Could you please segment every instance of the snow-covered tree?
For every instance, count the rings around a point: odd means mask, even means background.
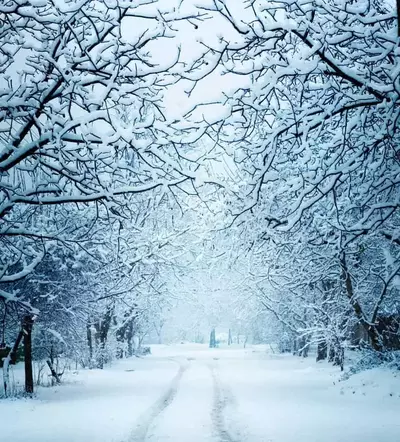
[[[0,6],[1,30],[0,35],[0,238],[2,251],[1,262],[1,283],[21,279],[38,264],[44,255],[46,239],[65,238],[79,230],[88,230],[97,218],[99,210],[107,211],[110,216],[119,216],[119,207],[128,204],[130,196],[155,189],[165,189],[195,179],[192,168],[167,137],[172,131],[161,106],[161,92],[166,83],[160,76],[178,64],[179,48],[170,48],[169,57],[157,58],[151,49],[174,36],[172,23],[187,19],[192,23],[203,18],[200,12],[183,14],[172,6],[168,9],[156,2],[140,1],[94,2],[73,0],[57,4],[47,1],[25,1],[8,0]],[[68,212],[77,207],[83,211],[90,202],[95,208],[89,220],[86,213],[80,213],[81,223],[64,222]],[[18,261],[17,271],[12,271]]]
[[[395,3],[357,1],[350,3],[339,0],[292,2],[234,2],[226,0],[214,0],[199,8],[230,25],[233,36],[221,37],[217,43],[204,46],[203,56],[193,64],[187,78],[196,88],[205,77],[218,70],[230,78],[241,77],[242,84],[226,95],[225,106],[230,111],[217,122],[209,126],[208,134],[229,151],[241,174],[240,203],[233,204],[232,213],[239,223],[250,223],[255,233],[249,240],[257,249],[264,244],[264,262],[272,271],[280,260],[279,281],[274,288],[281,293],[273,309],[277,314],[281,305],[297,324],[295,330],[308,330],[333,327],[339,341],[344,339],[349,307],[352,311],[351,317],[364,328],[371,346],[376,350],[384,349],[382,330],[377,322],[378,315],[398,315],[395,299],[398,294],[399,261],[398,230],[400,109],[399,92],[399,26]],[[326,302],[336,304],[329,319],[317,314],[316,310],[326,313]]]

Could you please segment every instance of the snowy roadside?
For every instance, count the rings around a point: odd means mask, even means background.
[[[219,375],[229,395],[235,399],[226,403],[225,426],[230,429],[233,440],[265,442],[398,442],[400,438],[400,373],[381,368],[367,370],[351,377],[347,380],[341,380],[342,374],[337,368],[325,362],[317,363],[311,358],[306,359],[287,355],[271,355],[266,359],[247,361],[238,361],[234,371],[224,364],[220,364]]]
[[[340,394],[344,395],[346,394],[366,396],[369,401],[378,401],[391,398],[400,402],[400,371],[396,371],[383,367],[378,367],[363,371],[353,375],[348,380],[340,381],[337,384],[340,390]]]
[[[16,442],[36,441],[45,442],[80,442],[87,441],[100,442],[104,441],[120,442],[127,439],[138,419],[159,397],[168,387],[180,366],[168,359],[160,360],[156,358],[132,358],[117,363],[103,370],[82,370],[75,374],[69,373],[65,384],[57,387],[38,388],[36,399],[12,399],[0,400],[0,425],[2,438]]]

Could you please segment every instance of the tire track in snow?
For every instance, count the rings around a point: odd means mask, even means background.
[[[177,373],[171,382],[169,388],[153,405],[139,420],[139,423],[128,440],[128,442],[145,442],[147,437],[147,433],[155,420],[173,401],[178,390],[181,379],[189,364],[184,365],[174,360],[172,361],[179,363],[180,367]]]
[[[232,437],[230,433],[227,431],[224,420],[224,415],[227,405],[236,403],[233,395],[229,389],[223,387],[216,369],[215,365],[209,366],[211,371],[214,385],[214,403],[212,411],[212,420],[215,432],[220,442],[239,442],[239,440]]]

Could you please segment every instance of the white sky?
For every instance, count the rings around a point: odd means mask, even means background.
[[[223,37],[226,41],[232,43],[240,41],[240,37],[228,21],[218,14],[202,22],[194,21],[198,28],[186,21],[179,22],[173,26],[177,31],[172,39],[160,39],[147,46],[154,60],[159,64],[170,65],[172,61],[176,59],[179,45],[181,49],[180,62],[189,65],[206,51],[206,47],[202,43],[208,46],[216,47],[220,45],[219,38]],[[230,74],[222,76],[222,70],[218,69],[197,84],[190,96],[185,91],[191,89],[192,83],[188,81],[182,81],[166,90],[164,102],[167,110],[167,115],[172,119],[178,119],[188,112],[195,104],[219,101],[224,101],[224,92],[229,93],[246,84],[248,79]],[[155,26],[153,21],[132,19],[124,28],[125,33],[129,32],[133,39],[149,26]],[[208,4],[212,2],[189,0],[180,2],[176,0],[163,1],[156,5],[162,4],[167,9],[182,2],[181,9],[181,13],[201,11],[195,9],[193,5]],[[222,106],[214,105],[201,108],[194,117],[198,118],[203,112],[208,121],[212,119],[216,112],[223,111]],[[238,14],[243,14],[243,11],[238,12],[238,7],[243,7],[245,2],[241,0],[230,1],[230,9]],[[153,11],[155,6],[150,4],[144,10]]]

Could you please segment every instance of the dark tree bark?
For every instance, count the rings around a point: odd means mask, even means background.
[[[333,345],[331,344],[329,345],[328,358],[328,362],[332,363],[335,359],[335,349]]]
[[[343,273],[343,278],[345,282],[346,289],[346,293],[349,299],[350,303],[353,308],[359,322],[364,328],[368,334],[371,344],[372,348],[376,351],[382,351],[381,337],[374,324],[369,323],[366,318],[363,311],[361,306],[354,295],[354,290],[350,273],[349,272],[347,266],[345,253],[343,253],[341,260],[341,265]]]
[[[293,355],[297,355],[298,353],[299,344],[298,346],[298,340],[297,338],[293,338],[292,347],[292,353]]]
[[[126,337],[128,345],[128,356],[133,356],[134,352],[133,338],[134,336],[134,320],[132,319],[129,323],[127,330]]]
[[[92,368],[91,366],[91,362],[93,358],[93,346],[92,335],[91,324],[89,320],[87,323],[87,341],[89,352],[89,367]]]
[[[338,366],[342,369],[340,370],[343,371],[344,369],[344,350],[342,346],[340,346],[340,347],[336,349],[335,356],[333,363],[333,365]]]
[[[32,340],[33,318],[31,315],[27,315],[23,318],[23,322],[22,326],[23,330],[23,334],[25,369],[25,392],[30,395],[34,392],[33,376],[32,355]]]
[[[342,372],[344,368],[344,349],[340,342],[336,342],[334,346],[333,361],[332,361],[334,366],[339,366],[341,369]]]
[[[297,338],[295,341],[296,345],[294,354],[297,354],[300,358],[300,356],[304,357],[308,357],[309,347],[308,343],[307,338],[303,336],[304,337]]]
[[[46,362],[50,370],[52,378],[52,384],[60,384],[61,382],[61,377],[63,373],[58,373],[54,367],[54,363],[56,355],[54,351],[54,347],[52,345],[50,349],[49,357]]]
[[[317,344],[317,352],[316,361],[326,360],[327,358],[327,350],[328,352],[327,344],[325,340],[322,341]]]
[[[10,363],[12,364],[16,364],[17,357],[17,353],[19,346],[24,334],[23,332],[23,328],[21,328],[13,347],[10,353]]]
[[[124,324],[124,325],[116,329],[116,333],[115,334],[118,345],[116,352],[116,358],[121,360],[124,356],[124,350],[123,348],[125,340],[125,336],[126,324]],[[114,316],[114,326],[118,326],[117,320]]]
[[[337,341],[331,342],[329,346],[328,355],[328,362],[333,363],[334,366],[340,366],[340,367],[343,372],[344,366],[344,349],[342,344],[338,339]]]
[[[60,384],[61,382],[61,378],[59,373],[55,370],[53,362],[52,363],[51,359],[48,359],[46,362],[50,370],[52,377],[56,384]]]
[[[95,339],[98,346],[98,352],[96,364],[97,368],[102,369],[104,368],[105,358],[105,351],[108,335],[112,320],[114,312],[114,306],[110,305],[107,309],[105,314],[103,318],[95,324],[96,333],[95,334]]]
[[[133,345],[133,341],[135,321],[138,317],[138,313],[132,308],[124,313],[124,321],[122,325],[116,330],[116,339],[120,346],[117,352],[117,358],[122,358],[128,356],[133,356],[134,350]],[[122,345],[126,343],[128,347],[124,349]],[[114,324],[117,325],[116,319],[114,317]],[[159,337],[160,340],[160,334]]]

